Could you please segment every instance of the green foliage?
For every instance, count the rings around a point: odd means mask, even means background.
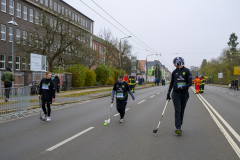
[[[63,73],[67,72],[63,69],[61,68],[63,67],[57,68],[59,67],[54,67],[52,71],[52,73]]]
[[[103,84],[100,82],[95,81],[94,84],[94,86],[101,86]]]
[[[84,66],[82,65],[72,65],[68,67],[67,70],[68,72],[72,73],[72,87],[84,87],[85,83],[86,72]]]
[[[94,86],[94,82],[96,81],[96,76],[95,72],[91,69],[85,68],[86,75],[85,80],[85,86]]]
[[[110,72],[109,68],[108,68],[104,65],[102,65],[98,67],[95,69],[96,77],[96,79],[97,81],[103,83],[101,84],[106,85],[108,82],[108,80]]]
[[[109,77],[108,81],[108,85],[114,85],[114,81],[115,82],[113,77]]]

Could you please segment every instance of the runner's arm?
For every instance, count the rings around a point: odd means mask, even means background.
[[[171,81],[169,88],[168,93],[170,93],[173,87],[174,81],[174,73],[176,72],[172,72]]]

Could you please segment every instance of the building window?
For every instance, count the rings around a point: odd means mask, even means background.
[[[35,47],[38,48],[38,35],[35,35]]]
[[[9,55],[8,60],[8,67],[12,69],[12,57],[13,56]]]
[[[40,0],[40,3],[43,4],[43,0]]]
[[[20,29],[16,29],[16,42],[19,43],[20,43]]]
[[[35,11],[35,24],[39,24],[39,15],[37,11]]]
[[[19,3],[17,3],[17,17],[20,18],[21,18],[21,4]]]
[[[27,37],[27,32],[25,31],[23,31],[23,45],[26,45]]]
[[[65,15],[68,16],[68,9],[65,9]]]
[[[20,57],[18,55],[16,58],[16,70],[20,70]]]
[[[9,42],[12,42],[13,40],[13,28],[11,27],[9,27]]]
[[[48,0],[45,0],[45,6],[48,7]]]
[[[23,15],[23,19],[26,20],[27,20],[27,8],[28,7],[24,6]]]
[[[58,13],[61,13],[61,5],[58,4]]]
[[[85,19],[83,19],[83,26],[85,26]]]
[[[70,9],[68,14],[69,18],[71,18],[71,13]]]
[[[23,57],[22,60],[22,70],[26,70],[26,57]]]
[[[29,46],[32,46],[32,33],[29,33]]]
[[[54,2],[54,10],[57,11],[57,4],[58,3]]]
[[[29,17],[30,16],[29,20],[32,24],[33,22],[33,9],[30,9],[30,13]]]
[[[72,13],[72,20],[74,20],[74,13]]]
[[[13,0],[9,0],[9,13],[10,15],[14,15],[14,1]]]
[[[83,23],[83,19],[81,17],[81,26]]]
[[[80,17],[78,15],[78,22],[80,25]]]
[[[43,49],[43,39],[41,35],[40,38],[40,49]]]
[[[62,15],[64,15],[64,11],[65,11],[64,7],[62,7]]]
[[[6,12],[6,0],[1,0],[1,11]]]
[[[88,22],[86,20],[86,29],[88,26]]]
[[[93,34],[93,30],[92,23],[90,23],[90,28],[91,34]]]
[[[75,13],[75,22],[77,22],[78,18],[77,20],[77,15]]]
[[[3,53],[0,57],[0,69],[5,69],[5,55]]]
[[[1,40],[6,40],[6,26],[1,24]]]
[[[50,0],[50,8],[53,9],[53,2],[54,1]]]

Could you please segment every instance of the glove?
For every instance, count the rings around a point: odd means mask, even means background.
[[[167,100],[170,101],[171,100],[170,93],[169,91],[167,95]]]

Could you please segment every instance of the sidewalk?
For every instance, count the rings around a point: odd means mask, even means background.
[[[215,84],[204,84],[207,85],[214,86],[218,87],[229,88],[229,85],[225,85]]]

